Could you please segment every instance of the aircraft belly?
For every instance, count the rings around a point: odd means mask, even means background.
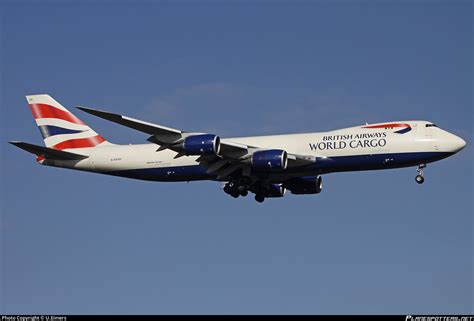
[[[216,177],[207,174],[207,168],[200,165],[193,165],[191,166],[181,166],[165,167],[145,168],[110,171],[104,172],[104,174],[144,180],[170,182],[191,181],[211,179]]]
[[[322,173],[346,171],[371,170],[397,168],[403,167],[416,166],[422,163],[429,163],[452,155],[452,153],[436,152],[409,152],[405,153],[393,153],[371,154],[360,155],[338,156],[317,159],[314,168]]]

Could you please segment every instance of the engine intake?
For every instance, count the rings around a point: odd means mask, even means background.
[[[183,150],[186,155],[209,155],[213,154],[217,155],[220,150],[220,140],[219,136],[211,134],[204,134],[200,135],[195,135],[187,137],[183,141],[181,146]]]
[[[284,185],[287,189],[291,191],[292,194],[300,195],[305,194],[319,194],[322,190],[322,176],[317,176],[315,177],[310,177],[294,178],[289,180],[284,183]]]
[[[254,152],[251,158],[251,164],[253,169],[265,171],[270,170],[283,170],[287,168],[288,160],[287,152],[283,150],[279,150],[275,149],[276,150],[266,150],[258,151]]]

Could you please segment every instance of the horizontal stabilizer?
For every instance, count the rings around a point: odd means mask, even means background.
[[[35,154],[35,155],[44,157],[46,159],[69,160],[81,160],[89,157],[87,156],[81,155],[54,149],[42,146],[31,144],[24,142],[14,141],[9,142],[9,143],[31,153]]]

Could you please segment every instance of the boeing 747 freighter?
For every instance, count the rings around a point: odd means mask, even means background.
[[[460,151],[467,144],[463,139],[438,127],[430,121],[394,121],[364,125],[324,132],[233,138],[222,138],[216,134],[184,131],[104,111],[82,107],[77,107],[82,111],[142,132],[148,135],[148,144],[126,145],[117,145],[109,142],[50,96],[43,94],[26,97],[38,127],[43,137],[45,146],[16,141],[10,143],[35,155],[39,164],[143,180],[169,182],[209,180],[223,182],[223,191],[235,198],[254,193],[256,202],[262,202],[267,198],[283,197],[287,189],[293,194],[319,194],[322,189],[322,175],[335,172],[389,169],[417,166],[416,182],[420,184],[424,182],[423,168],[429,163],[443,159]]]

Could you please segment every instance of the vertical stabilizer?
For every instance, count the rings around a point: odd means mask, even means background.
[[[46,148],[47,147],[59,150],[68,149],[94,147],[109,144],[105,139],[50,96],[45,94],[35,95],[26,96],[29,105],[39,129],[43,137]]]

